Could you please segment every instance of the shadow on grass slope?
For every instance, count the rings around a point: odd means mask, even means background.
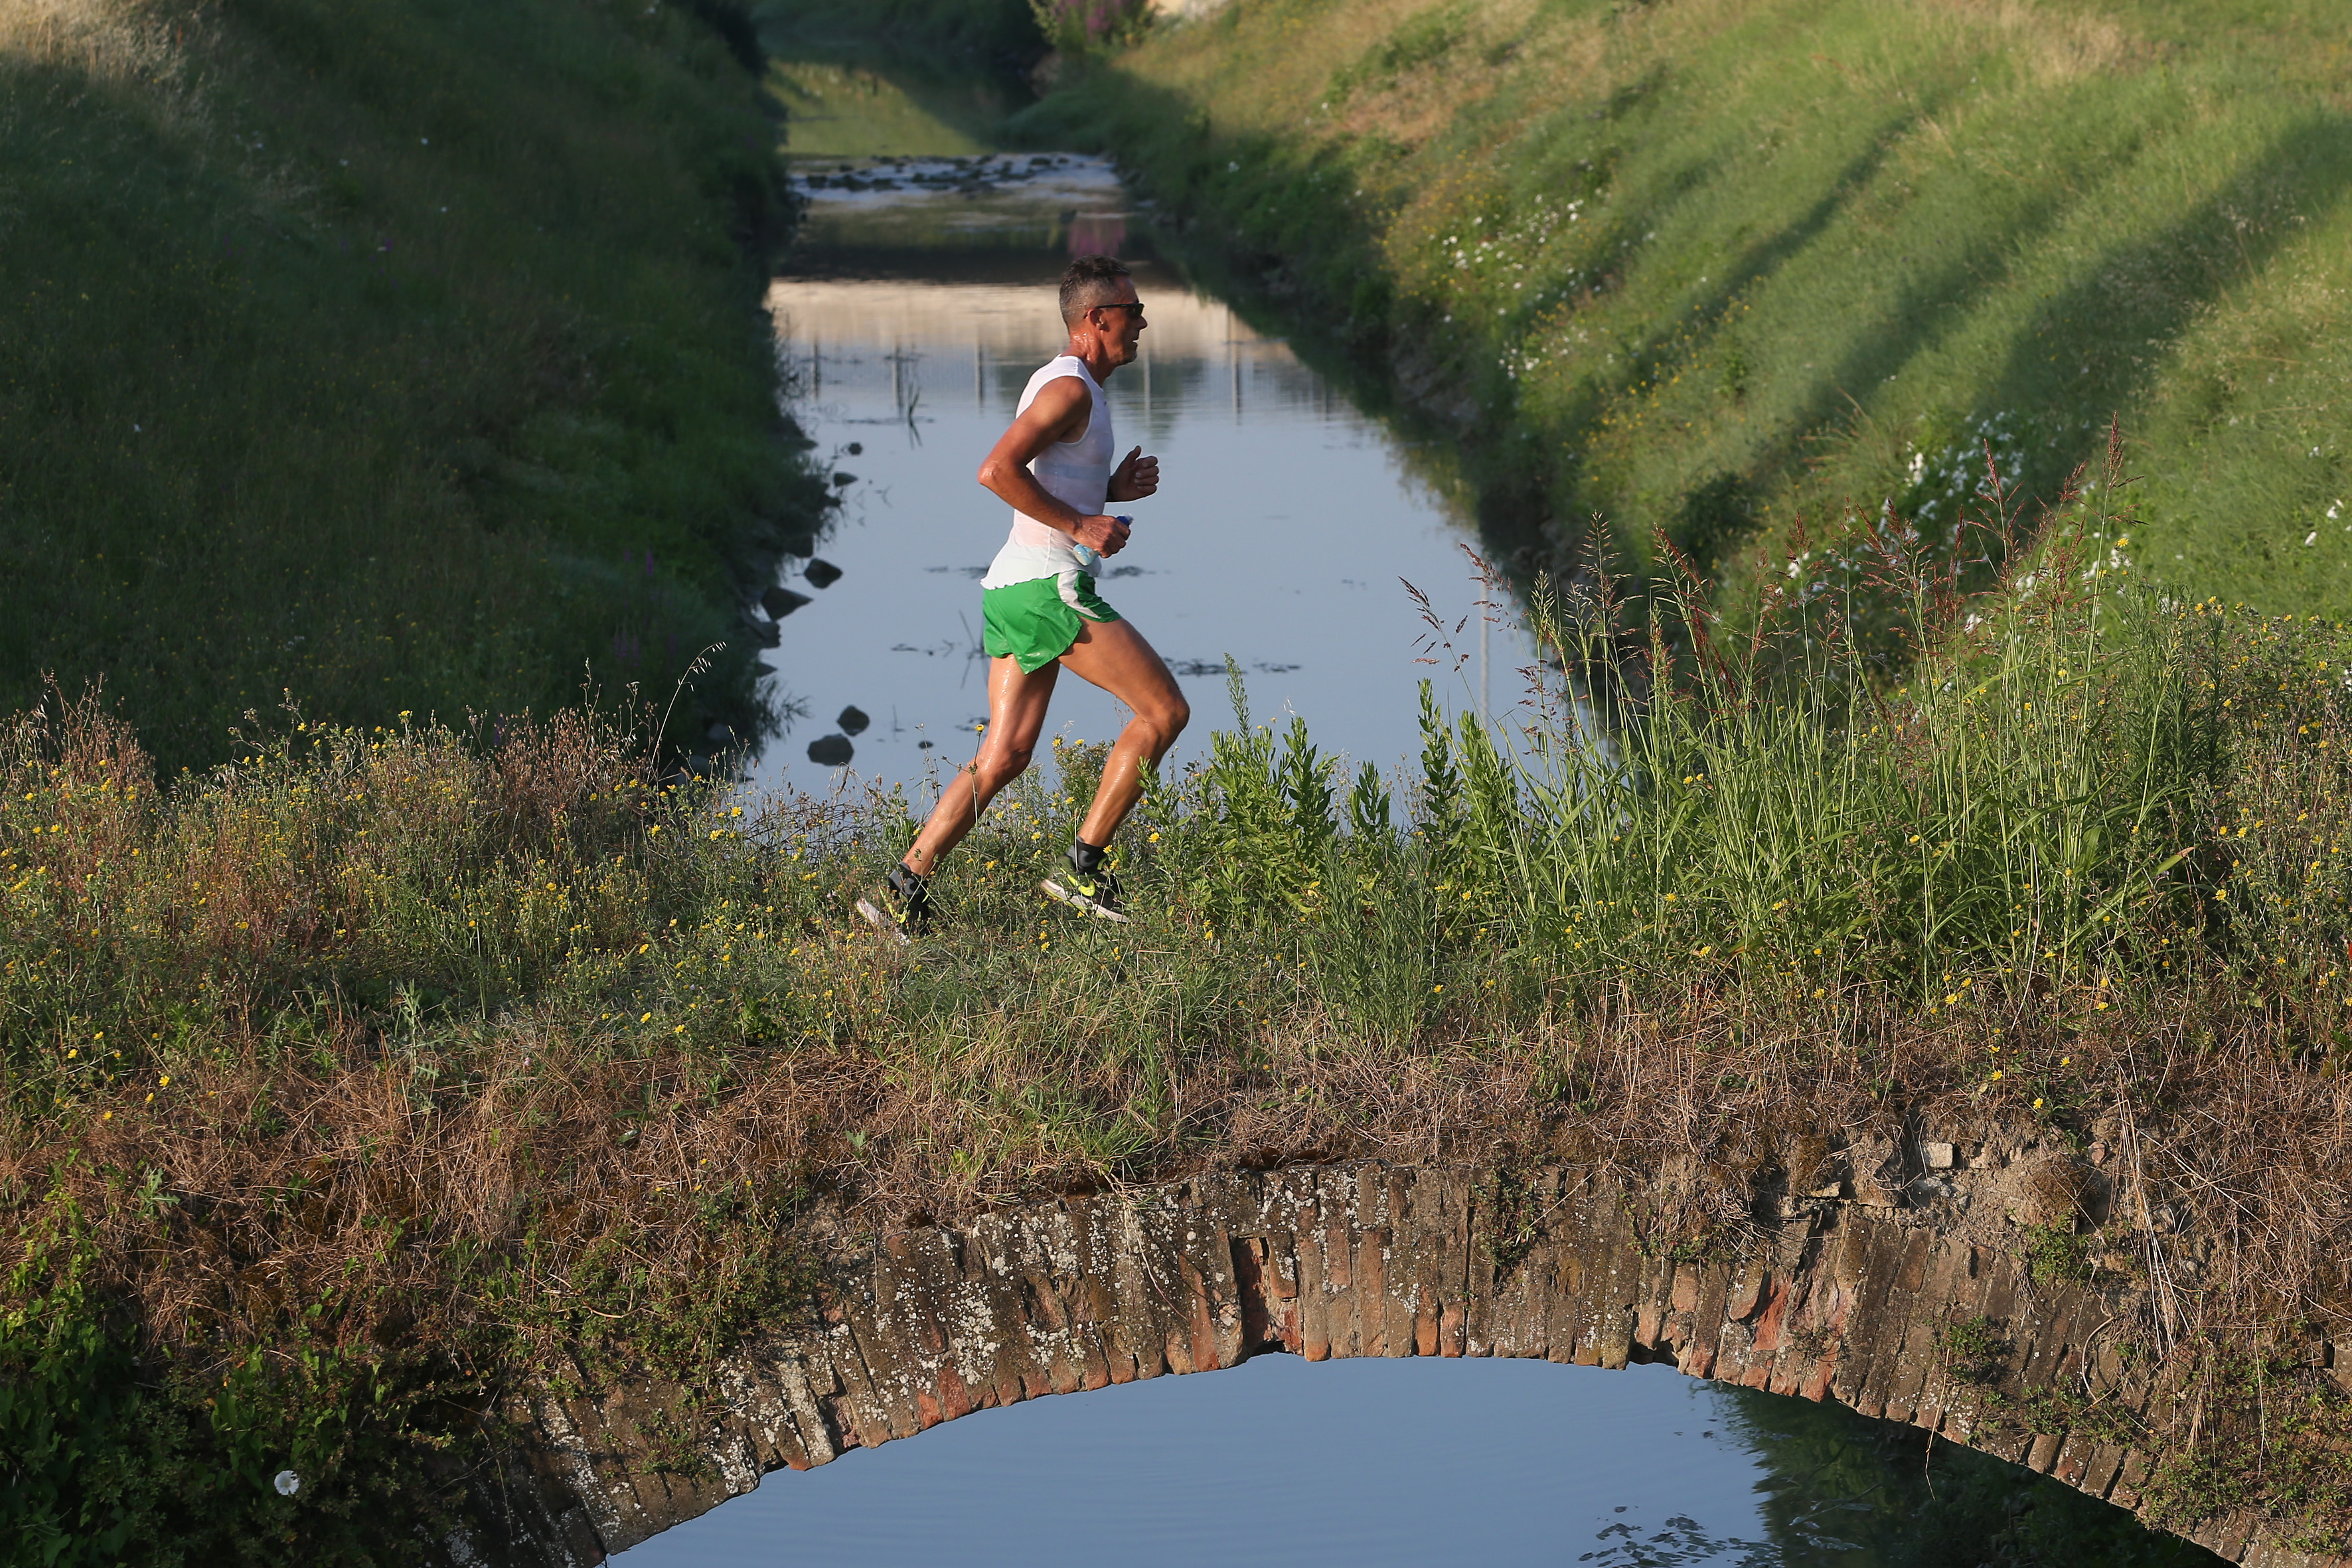
[[[131,0],[47,0],[0,22],[0,158],[9,169],[0,244],[0,556],[7,562],[9,612],[0,618],[0,700],[29,702],[47,670],[73,688],[100,679],[169,768],[210,763],[229,752],[228,726],[291,689],[316,711],[356,723],[415,713],[516,712],[577,701],[583,681],[664,698],[700,648],[729,640],[701,701],[751,727],[751,651],[734,624],[738,584],[782,535],[815,525],[824,501],[776,408],[773,363],[758,303],[764,258],[790,220],[753,82],[719,36],[674,8],[605,10],[541,0],[488,8],[435,0],[246,0],[224,7]]]
[[[1663,531],[1748,588],[1780,564],[1797,531],[1883,504],[1941,530],[1975,494],[1989,439],[2012,489],[2049,499],[2116,418],[2134,438],[2150,570],[2189,598],[2214,593],[2282,611],[2340,613],[2352,575],[2352,415],[2338,394],[2352,363],[2335,302],[2352,283],[2346,60],[2321,10],[2277,0],[2218,30],[2156,0],[2076,8],[1675,4],[1667,5],[1265,0],[1079,63],[1014,128],[1035,141],[1108,146],[1168,213],[1187,246],[1299,342],[1347,344],[1360,374],[1429,436],[1430,459],[1475,481],[1497,550],[1528,566],[1576,564],[1596,515],[1614,546],[1640,556]]]

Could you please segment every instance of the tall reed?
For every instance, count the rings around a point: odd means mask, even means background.
[[[2208,1217],[2210,1273],[2175,1279],[2170,1343],[2342,1316],[2335,1215],[2352,1204],[2345,845],[2352,840],[2352,640],[2336,626],[2148,599],[2110,567],[2109,520],[2067,515],[2018,563],[1953,563],[1883,517],[1838,546],[1871,580],[1788,575],[1787,603],[1733,638],[1685,582],[1645,595],[1633,626],[1602,582],[1537,609],[1544,647],[1523,706],[1486,721],[1423,694],[1422,756],[1402,777],[1340,765],[1301,724],[1263,726],[1235,678],[1234,719],[1196,766],[1156,777],[1118,849],[1135,923],[1076,921],[1035,893],[1084,814],[1101,748],[1065,744],[1003,796],[938,880],[940,929],[903,954],[852,912],[910,831],[899,797],[765,800],[651,784],[647,738],[582,711],[537,724],[253,727],[236,763],[169,784],[101,703],[47,701],[0,737],[0,1368],[63,1409],[142,1356],[126,1404],[70,1419],[113,1468],[49,1465],[57,1509],[195,1531],[174,1477],[212,1476],[228,1535],[294,1561],[365,1560],[364,1517],[445,1448],[469,1453],[499,1390],[648,1367],[683,1381],[745,1331],[801,1310],[809,1279],[795,1218],[819,1199],[874,1225],[914,1224],[1051,1191],[1357,1152],[1488,1162],[1612,1159],[1659,1172],[1659,1225],[1679,1247],[1738,1247],[1755,1194],[1805,1177],[1828,1146],[1990,1121],[2077,1150],[2130,1138],[2134,1202]],[[2122,1258],[2139,1233],[2083,1220],[2082,1256]],[[267,1489],[299,1454],[302,1501]],[[2210,1430],[2181,1453],[2218,1465]]]

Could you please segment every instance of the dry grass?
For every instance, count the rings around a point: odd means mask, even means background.
[[[184,75],[189,60],[184,43],[185,15],[166,19],[148,0],[9,0],[0,6],[0,54],[16,61],[68,67],[94,80],[114,83],[178,79]]]
[[[622,1185],[678,1186],[711,1149],[687,1126],[723,1126],[751,1152],[729,1173],[805,1160],[822,1183],[898,1211],[961,1212],[1053,1184],[1161,1173],[1218,1145],[1244,1157],[1294,1158],[1318,1148],[1452,1151],[1524,1125],[1531,1095],[1558,1106],[1541,1121],[1613,1128],[1643,1148],[1686,1145],[1724,1115],[1772,1121],[1773,1092],[1721,1093],[1726,1067],[1753,1068],[1757,1082],[1823,1084],[1844,1122],[1864,1087],[1893,1077],[1932,1089],[1921,1042],[1958,1064],[1981,1047],[1889,990],[1852,977],[1834,1008],[1809,997],[1805,977],[1737,972],[1664,992],[1636,973],[1575,996],[1498,989],[1528,980],[1473,946],[1446,967],[1473,990],[1395,1037],[1367,1030],[1245,932],[1211,933],[1198,911],[1178,910],[1113,970],[1147,1000],[1095,986],[1090,1000],[1047,988],[1093,958],[1089,932],[1058,929],[993,967],[982,950],[1026,927],[992,919],[902,966],[836,916],[869,858],[848,837],[879,828],[800,807],[713,842],[694,805],[638,786],[636,760],[573,720],[477,752],[446,731],[365,742],[331,734],[287,777],[256,762],[176,803],[157,803],[125,735],[84,715],[55,728],[45,822],[74,837],[19,839],[16,888],[107,910],[90,934],[151,966],[152,994],[121,996],[117,966],[67,962],[61,945],[16,958],[19,1100],[40,1083],[81,1138],[124,1165],[129,1137],[177,1128],[209,1147],[272,1110],[349,1103],[365,1147],[448,1150],[394,1163],[417,1213],[443,1213],[477,1237],[495,1235],[505,1199],[460,1200],[466,1183],[420,1173],[437,1166],[496,1172],[478,1142],[504,1124],[571,1126],[578,1106],[687,1089],[711,1031],[730,1044],[725,1115],[681,1099],[634,1148],[563,1149]],[[1013,1102],[1024,1083],[1062,1074],[1092,1102],[1135,1107],[1160,1061],[1142,1044],[1182,1054],[1153,1127],[1181,1135],[1108,1163]],[[1149,1000],[1244,939],[1267,977],[1244,992]],[[703,969],[712,949],[749,978],[726,991],[690,983],[659,997],[642,988],[656,975]],[[789,1050],[758,1050],[775,1023],[741,1011],[816,997]],[[964,897],[1016,903],[1024,867],[981,874]],[[817,871],[776,873],[758,840],[800,844]],[[418,1065],[433,1053],[480,1052],[457,1083]],[[2027,1037],[2030,1016],[1977,1013],[1992,1039]],[[1782,1019],[1745,1056],[1724,1045],[1769,1015]],[[623,992],[664,1005],[656,1022],[614,1011]],[[896,1054],[932,1071],[893,1071],[870,1047],[898,1034]],[[108,1066],[77,1078],[86,1024],[89,1037]],[[659,848],[664,826],[691,843],[676,860]],[[406,1098],[362,1114],[395,1079]],[[447,881],[429,905],[407,877]],[[2284,1063],[2278,1082],[2332,1082]],[[129,862],[147,879],[128,888],[109,879]],[[1572,1114],[1586,1101],[1612,1108],[1598,1121]],[[558,951],[527,960],[531,933]],[[754,952],[785,963],[752,974]],[[1126,1050],[1088,1049],[1119,1033]],[[2194,1013],[2162,1032],[2177,1043]]]
[[[160,4],[155,0],[0,0],[0,82],[6,82],[12,104],[0,108],[0,114],[37,122],[48,117],[34,106],[40,98],[98,92],[137,102],[167,135],[194,143],[210,143],[216,135],[204,86],[203,56],[220,43],[211,13],[204,9]],[[0,236],[9,232],[16,205],[8,184],[0,183]]]
[[[2159,1310],[2135,1331],[2187,1367],[2252,1345],[2352,1337],[2348,910],[2352,758],[2343,629],[2198,607],[2133,609],[2087,562],[2113,520],[2075,518],[1997,591],[1972,597],[1886,531],[1824,546],[1740,653],[1694,609],[1650,643],[1643,720],[1601,753],[1564,729],[1556,674],[1539,676],[1511,757],[1475,721],[1430,716],[1419,776],[1357,779],[1340,811],[1303,727],[1283,741],[1239,715],[1198,773],[1155,786],[1124,850],[1140,918],[1118,929],[1042,912],[1034,885],[1085,808],[1096,757],[1068,747],[997,808],[940,886],[948,922],[909,953],[884,944],[849,911],[910,828],[889,802],[772,800],[652,787],[644,742],[588,713],[478,729],[255,726],[238,762],[161,792],[131,734],[93,699],[20,715],[9,732],[0,816],[7,1306],[54,1294],[75,1268],[150,1356],[172,1409],[236,1389],[253,1451],[299,1455],[322,1500],[360,1510],[383,1446],[455,1441],[499,1387],[656,1368],[687,1380],[741,1333],[805,1309],[818,1230],[949,1221],[1044,1194],[1162,1181],[1203,1169],[1377,1155],[1413,1161],[1612,1163],[1654,1174],[1660,1238],[1694,1249],[1741,1246],[1748,1213],[1844,1150],[1859,1193],[1894,1203],[1904,1139],[2002,1135],[2109,1152],[2107,1215],[2078,1245],[2157,1283]],[[1869,678],[1858,591],[1907,572],[1921,644],[1892,688]],[[2181,1452],[2177,1506],[2193,1515],[2241,1435],[2217,1415]],[[1811,635],[1845,650],[1822,663],[1780,652],[1772,686],[1759,650]],[[2344,1498],[2267,1498],[2331,1529]],[[1984,1215],[1984,1245],[2049,1246]],[[2074,1233],[2046,1193],[2018,1221]],[[352,1414],[360,1379],[405,1393]],[[2326,1405],[2310,1442],[2335,1442],[2344,1412]],[[1412,830],[1384,832],[1393,784]]]
[[[993,1026],[908,1038],[888,1026],[892,995],[916,982],[855,931],[826,924],[774,933],[800,957],[792,984],[866,994],[833,1016],[835,1038],[761,1039],[737,1016],[719,1021],[724,1045],[635,1026],[574,994],[421,1026],[405,995],[371,1011],[327,974],[311,1006],[270,1012],[225,982],[201,1049],[155,1047],[58,1119],[20,1116],[0,1165],[21,1226],[54,1191],[79,1205],[113,1285],[131,1292],[156,1342],[230,1358],[285,1333],[303,1305],[329,1299],[350,1342],[461,1346],[480,1331],[523,1331],[541,1372],[562,1368],[612,1337],[588,1316],[730,1287],[706,1213],[720,1194],[759,1198],[772,1225],[810,1192],[829,1194],[865,1225],[950,1220],[1047,1192],[1165,1180],[1201,1169],[1363,1156],[1481,1162],[1563,1157],[1699,1171],[1742,1199],[1796,1171],[1801,1149],[1888,1142],[1910,1131],[2051,1132],[2025,1100],[2064,1099],[2058,1126],[2121,1148],[2132,1121],[2142,1171],[2117,1197],[2119,1215],[2185,1205],[2200,1258],[2179,1331],[2306,1310],[2352,1328],[2342,1249],[2352,1205],[2352,1096],[2344,1077],[2300,1062],[2229,980],[2148,994],[2084,1019],[2063,1005],[2026,1016],[1934,1019],[1886,986],[1853,982],[1826,1004],[1793,984],[1626,982],[1527,1013],[1478,996],[1402,1042],[1370,1038],[1311,999],[1241,999],[1161,1055],[1113,1046],[1098,1016],[1052,1037],[1076,997],[996,994]],[[618,1247],[637,1271],[572,1304],[583,1262]],[[1258,942],[1227,938],[1220,953],[1229,970]]]
[[[1930,26],[1941,20],[1967,37],[1966,47],[1999,47],[2023,63],[2036,83],[2059,85],[2152,59],[2154,53],[2113,16],[2066,10],[2014,0],[1915,0],[1913,9]]]

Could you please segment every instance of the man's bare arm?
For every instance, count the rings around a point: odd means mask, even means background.
[[[1050,445],[1083,433],[1092,414],[1090,390],[1074,375],[1051,380],[1013,422],[982,462],[977,476],[979,483],[1024,514],[1071,536],[1077,542],[1105,555],[1115,554],[1127,542],[1128,527],[1108,514],[1087,516],[1049,493],[1028,470],[1027,465]]]

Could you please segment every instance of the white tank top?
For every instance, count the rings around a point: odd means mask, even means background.
[[[1015,414],[1026,411],[1047,383],[1068,375],[1081,380],[1088,389],[1091,407],[1087,430],[1076,441],[1052,443],[1027,466],[1042,489],[1086,516],[1103,512],[1115,447],[1110,411],[1105,393],[1078,358],[1065,353],[1033,374],[1019,401]],[[1092,573],[1100,563],[1097,552],[1075,542],[1068,534],[1014,510],[1009,536],[982,582],[984,590],[1076,572]]]

